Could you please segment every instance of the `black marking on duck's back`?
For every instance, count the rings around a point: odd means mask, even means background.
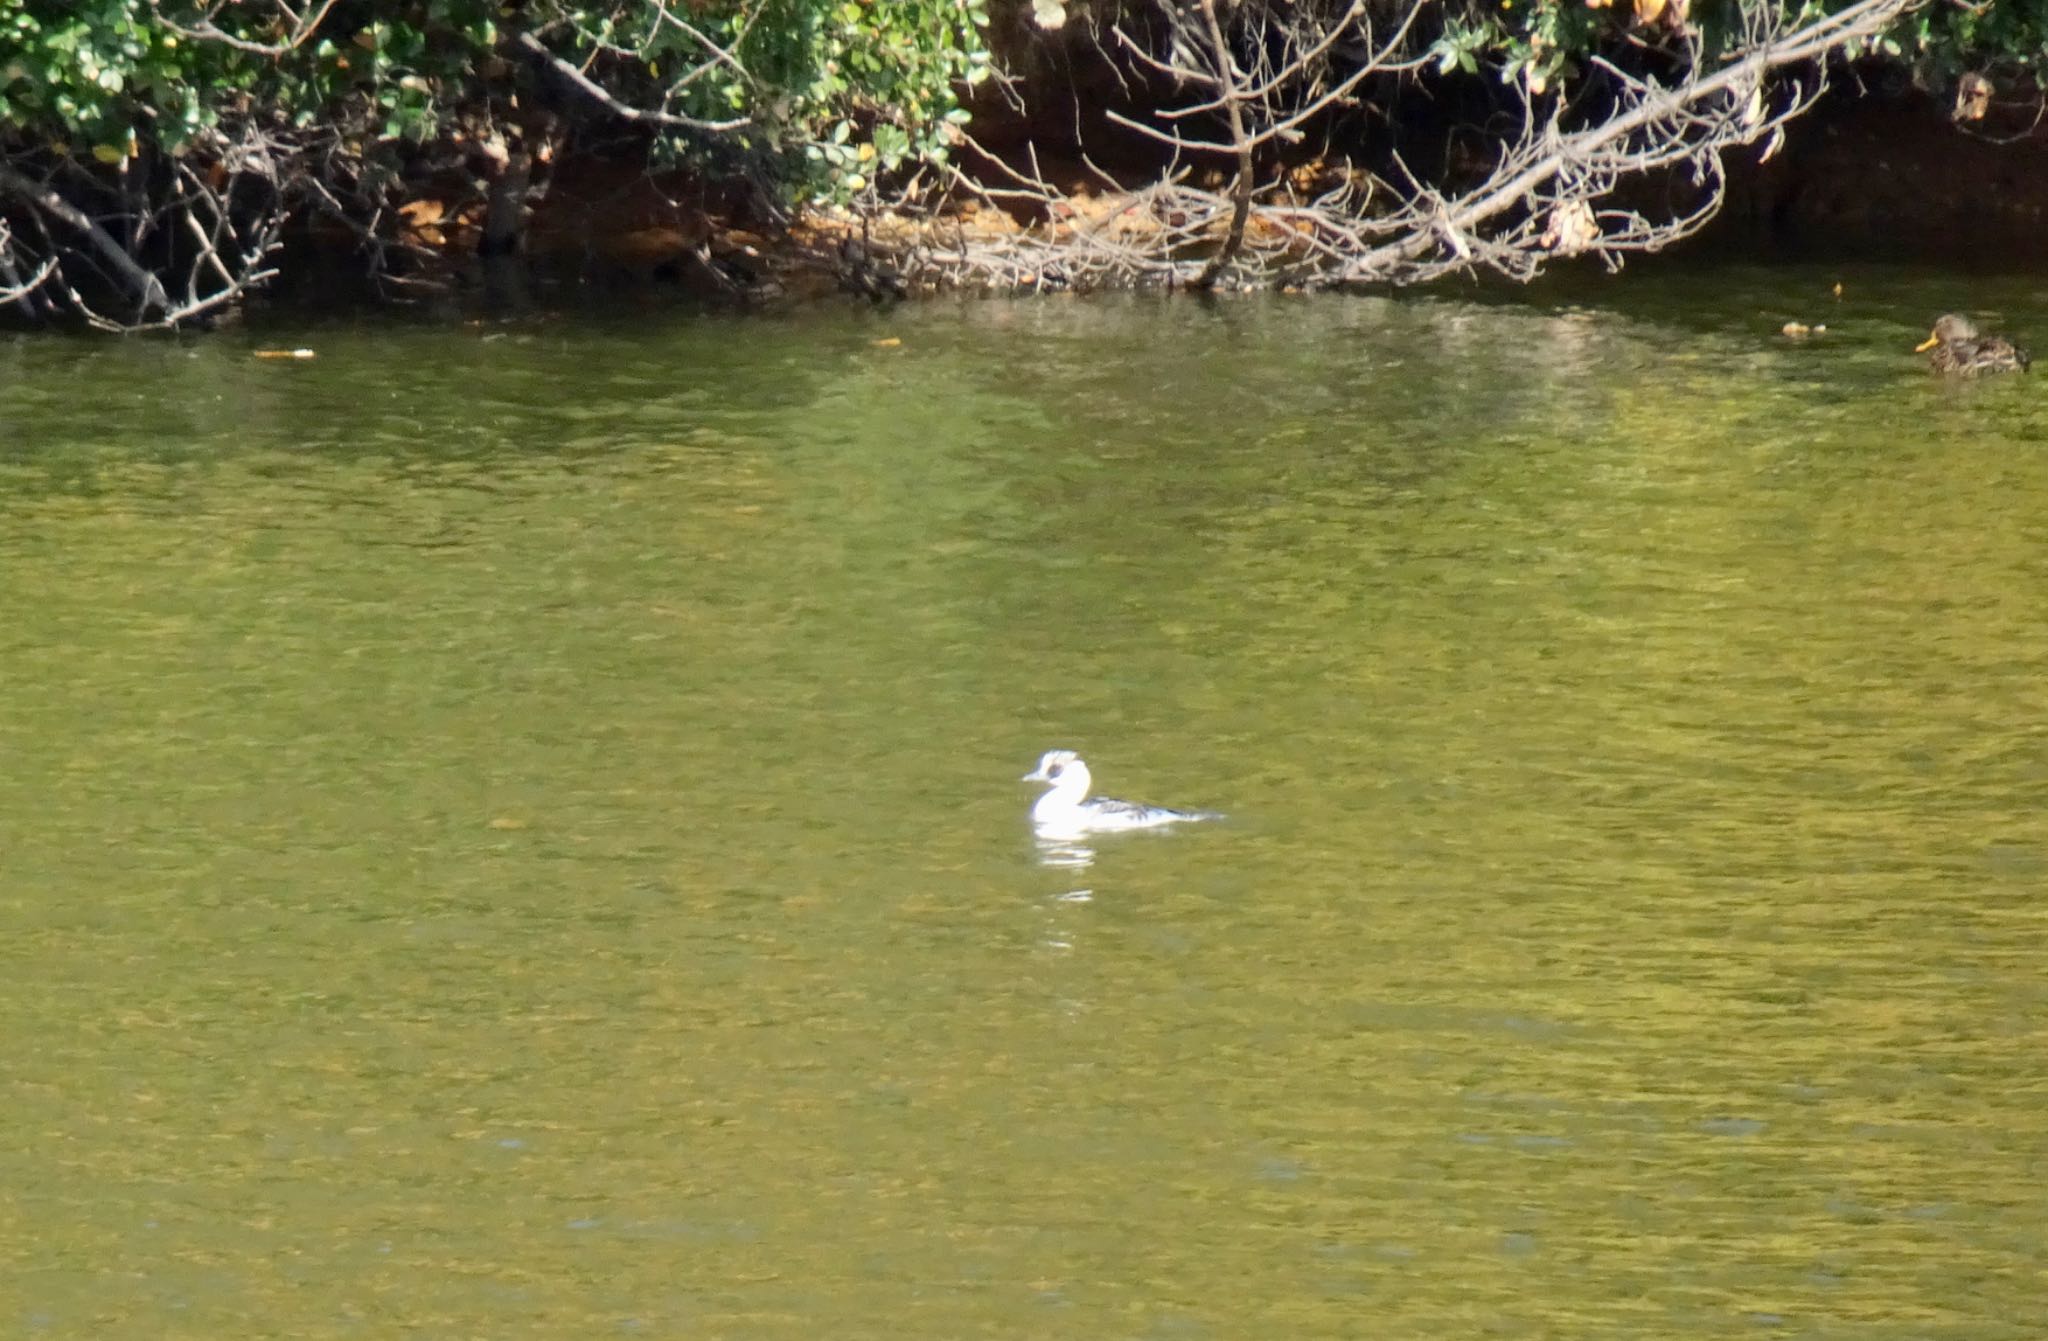
[[[1101,816],[1114,816],[1157,822],[1171,819],[1189,821],[1221,817],[1212,812],[1184,810],[1108,798],[1094,798],[1081,802],[1082,809]]]
[[[2031,360],[2026,351],[2006,340],[1994,336],[1980,339],[1953,341],[1939,345],[1930,355],[1930,362],[1936,371],[1952,375],[1973,376],[1999,372],[2029,371]]]
[[[1021,780],[1044,782],[1050,789],[1032,806],[1032,818],[1042,834],[1150,828],[1182,822],[1221,819],[1217,812],[1184,810],[1087,795],[1093,779],[1086,765],[1073,751],[1053,750],[1042,756],[1036,769]]]

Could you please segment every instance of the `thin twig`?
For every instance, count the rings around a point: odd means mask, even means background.
[[[689,130],[704,133],[724,133],[753,125],[753,118],[745,116],[724,120],[706,120],[668,112],[635,107],[621,102],[574,65],[552,51],[531,32],[521,32],[513,39],[514,43],[566,80],[583,93],[621,119],[628,122]]]

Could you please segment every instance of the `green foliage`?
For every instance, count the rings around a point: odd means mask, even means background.
[[[1672,41],[1671,16],[1682,13],[1712,61],[1742,40],[1742,14],[1755,0],[1674,0],[1477,0],[1460,0],[1447,6],[1441,29],[1430,49],[1438,73],[1489,71],[1505,81],[1525,80],[1538,92],[1574,75],[1589,55],[1624,41],[1652,46]],[[1993,3],[1924,5],[1850,55],[1891,59],[1907,66],[1918,79],[1944,85],[1964,71],[1999,66],[2040,74],[2048,73],[2048,0],[1997,0]],[[1804,0],[1779,6],[1783,23],[1791,27],[1846,6],[1847,0]]]
[[[2048,71],[2048,0],[1999,0],[1995,3],[1968,6],[1956,4],[1923,7],[1910,16],[1889,39],[1888,54],[1903,55],[1939,83],[1948,83],[1964,71],[2000,66],[2026,71],[2038,78]]]
[[[211,109],[195,92],[202,80],[217,81],[232,92],[239,85],[209,52],[186,47],[178,36],[150,22],[147,6],[130,0],[84,0],[80,3],[37,3],[32,0],[0,0],[0,127],[65,146],[80,141],[103,156],[126,157],[136,136],[154,129],[142,118],[147,107],[165,139],[182,142],[209,124]]]
[[[363,156],[435,139],[464,112],[542,93],[532,61],[508,39],[529,33],[620,105],[667,117],[655,151],[673,162],[731,161],[735,152],[780,177],[794,193],[840,199],[866,188],[878,174],[944,159],[965,115],[958,94],[988,74],[988,0],[348,0],[297,7],[320,18],[313,32],[291,30],[287,11],[270,0],[0,0],[0,148],[55,149],[113,164],[149,145],[175,155],[212,145],[211,133],[229,123],[336,137]],[[1430,54],[1439,73],[1485,74],[1542,90],[1576,72],[1590,54],[1619,44],[1672,42],[1669,7],[1658,0],[1454,0],[1441,8]],[[1993,65],[2048,71],[2048,0],[1998,0],[1984,5],[1924,5],[1869,47],[1938,84]],[[1743,0],[1695,0],[1683,11],[1710,50],[1737,39]],[[574,118],[601,123],[610,115],[596,99],[553,82],[544,90]],[[1803,0],[1786,8],[1788,22],[1847,2]],[[691,129],[673,117],[704,125],[738,123],[732,130]]]
[[[388,137],[424,138],[470,89],[472,69],[496,41],[492,0],[433,0],[407,5],[339,4],[312,33],[295,33],[282,26],[275,6],[247,3],[206,5],[125,0],[0,0],[0,125],[14,140],[68,147],[83,139],[104,159],[117,157],[145,139],[173,154],[183,153],[228,117],[249,116],[303,128],[322,120]]]
[[[911,161],[944,161],[954,125],[965,121],[956,90],[979,82],[989,71],[984,0],[717,0],[690,9],[683,23],[676,12],[647,4],[621,6],[598,35],[635,53],[641,68],[618,75],[618,84],[641,105],[665,99],[666,110],[713,122],[745,115],[754,120],[747,137],[754,147],[782,154],[803,186],[820,195],[841,196],[863,189],[878,171],[891,171]],[[692,137],[676,136],[668,146],[685,155],[695,146]],[[709,43],[733,57],[708,61]]]
[[[723,145],[707,134],[678,131],[657,147],[668,157],[690,159],[736,145],[780,167],[800,190],[839,196],[861,188],[879,171],[945,156],[952,127],[964,119],[956,93],[988,72],[985,0],[708,0],[689,4],[634,0],[579,4],[542,0],[509,7],[498,0],[340,0],[310,32],[291,30],[269,0],[0,0],[0,130],[12,144],[85,150],[114,163],[146,141],[174,154],[186,152],[227,118],[254,117],[267,126],[330,130],[370,144],[427,141],[458,112],[533,85],[525,63],[507,57],[506,27],[516,22],[624,106],[712,123],[746,121]],[[592,100],[571,110],[601,120],[604,111]]]

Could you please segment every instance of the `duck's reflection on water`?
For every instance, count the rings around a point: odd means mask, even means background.
[[[1096,855],[1094,847],[1076,839],[1039,836],[1035,840],[1039,863],[1049,868],[1072,869],[1084,869],[1093,865]]]
[[[1073,839],[1057,839],[1040,835],[1034,840],[1039,864],[1053,870],[1080,871],[1092,866],[1096,855],[1093,847]],[[1093,902],[1092,888],[1078,887],[1069,889],[1054,896],[1054,904],[1072,904]],[[1052,949],[1071,949],[1073,941],[1063,934],[1055,934],[1046,942]]]

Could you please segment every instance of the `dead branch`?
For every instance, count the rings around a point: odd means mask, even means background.
[[[1204,34],[1211,46],[1211,56],[1218,72],[1230,87],[1224,94],[1223,106],[1236,150],[1237,168],[1231,196],[1233,212],[1223,244],[1194,281],[1195,288],[1206,290],[1212,287],[1241,249],[1250,210],[1254,170],[1254,139],[1247,129],[1244,103],[1235,89],[1244,77],[1233,58],[1216,11],[1215,0],[1201,0]]]
[[[729,132],[753,125],[752,117],[745,116],[723,120],[707,120],[665,111],[635,107],[620,101],[573,64],[553,52],[534,33],[522,31],[513,39],[514,44],[615,116],[626,122],[705,133]]]
[[[131,298],[138,318],[168,308],[170,301],[159,278],[136,261],[103,227],[59,192],[20,173],[12,167],[0,163],[0,192],[36,211],[39,216],[60,222],[80,236],[114,273]]]
[[[295,11],[280,1],[276,7],[287,16],[286,37],[275,43],[257,43],[234,35],[217,26],[214,19],[225,6],[226,0],[217,0],[196,24],[182,25],[165,14],[160,0],[151,0],[151,9],[157,21],[167,29],[190,40],[216,42],[247,53],[274,58],[284,55],[309,41],[338,0],[322,0],[317,9],[310,12]]]
[[[25,315],[33,319],[40,315],[31,299],[56,272],[56,259],[46,257],[30,276],[23,277],[16,262],[12,229],[0,220],[0,282],[6,286],[0,289],[0,303],[18,306]]]
[[[1142,115],[1106,109],[1107,123],[1172,151],[1175,167],[1166,181],[1113,199],[1067,196],[1038,172],[989,159],[1000,181],[982,186],[956,174],[954,190],[998,208],[1029,201],[1046,221],[994,238],[958,232],[926,250],[924,281],[1026,287],[1408,284],[1459,271],[1484,270],[1526,280],[1556,257],[1590,256],[1613,268],[1630,252],[1653,251],[1698,231],[1717,212],[1725,192],[1724,154],[1763,142],[1773,153],[1785,127],[1825,89],[1828,61],[1928,0],[1860,0],[1790,27],[1779,4],[1741,0],[1737,36],[1720,55],[1708,54],[1699,30],[1676,20],[1654,43],[1626,33],[1627,64],[1595,54],[1571,90],[1546,89],[1540,80],[1517,79],[1502,87],[1493,121],[1452,130],[1439,170],[1413,172],[1394,143],[1380,151],[1381,175],[1346,162],[1305,192],[1290,179],[1289,151],[1313,134],[1328,142],[1339,119],[1361,105],[1385,108],[1433,57],[1421,45],[1428,0],[1281,3],[1277,0],[1156,0],[1127,6],[1097,53],[1124,66],[1117,75],[1160,101]],[[1620,198],[1627,184],[1662,176],[1674,197],[1662,213]],[[1180,163],[1229,162],[1228,183],[1193,185]]]
[[[657,27],[665,25],[674,27],[705,52],[707,60],[678,77],[670,86],[677,88],[686,86],[716,66],[725,66],[743,83],[752,86],[756,80],[729,47],[719,44],[688,21],[677,16],[668,4],[654,0],[655,21]],[[744,40],[760,13],[759,8],[743,14],[737,42]]]
[[[11,302],[31,321],[64,316],[110,333],[173,328],[206,318],[238,302],[277,273],[270,261],[280,246],[287,205],[281,186],[292,173],[289,153],[257,127],[245,126],[232,133],[219,129],[197,161],[146,152],[98,174],[67,157],[51,159],[38,179],[12,161],[0,160],[0,195],[8,204],[8,220],[0,225],[0,302]]]

